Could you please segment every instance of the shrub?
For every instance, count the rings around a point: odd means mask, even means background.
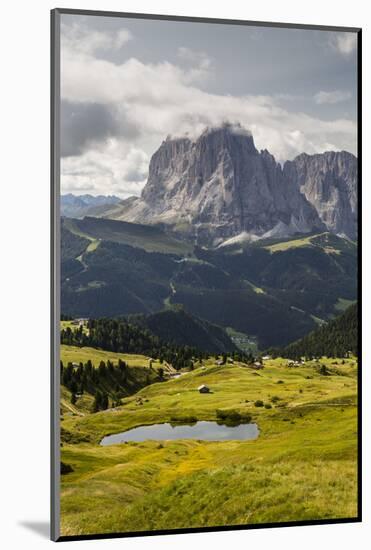
[[[173,416],[170,418],[170,422],[172,423],[179,424],[193,424],[197,422],[197,417],[191,415],[187,416],[186,415],[184,416]]]
[[[256,408],[257,407],[262,407],[264,406],[264,402],[261,400],[256,400],[254,404]]]
[[[272,405],[269,403],[267,403],[264,405],[266,409],[272,409]]]
[[[273,396],[271,399],[272,404],[273,403],[276,403],[281,400],[281,398],[277,396]]]
[[[322,364],[319,370],[320,375],[325,376],[331,375],[330,374],[330,373],[327,368],[326,365]]]
[[[73,468],[70,465],[63,462],[60,463],[61,471],[61,475],[64,475],[73,472]]]
[[[247,423],[251,421],[251,415],[247,413],[241,413],[237,410],[231,409],[222,410],[217,408],[216,413],[217,420],[219,424],[233,425],[237,425],[241,423]]]

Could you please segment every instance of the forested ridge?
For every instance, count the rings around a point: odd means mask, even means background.
[[[104,361],[100,361],[99,365],[94,366],[90,359],[85,363],[80,362],[77,366],[70,361],[66,366],[61,360],[61,367],[60,372],[61,380],[61,384],[67,388],[71,393],[71,403],[75,404],[78,396],[87,393],[95,396],[93,412],[109,408],[109,398],[113,407],[121,404],[121,398],[135,393],[144,387],[152,383],[161,381],[163,374],[162,370],[157,371],[150,367],[144,373],[142,367],[137,368],[129,367],[124,360],[119,359],[116,365],[111,360]],[[141,377],[137,372],[141,372]]]
[[[87,346],[120,353],[139,354],[168,362],[176,369],[191,367],[194,360],[206,359],[211,355],[218,354],[219,350],[210,349],[209,351],[202,350],[194,346],[181,345],[161,339],[146,328],[135,322],[130,322],[125,319],[93,319],[87,320],[87,331],[82,326],[74,330],[68,327],[61,331],[61,343],[66,345]],[[251,361],[254,357],[236,349],[228,354],[236,359],[243,361]],[[228,355],[224,351],[222,355]]]
[[[81,346],[87,346],[120,353],[139,354],[170,363],[174,368],[178,369],[190,366],[192,359],[207,357],[207,353],[201,351],[195,348],[187,346],[177,346],[163,341],[148,330],[125,320],[107,319],[90,319],[87,324],[87,331],[83,331],[83,327],[73,330],[68,327],[61,331],[61,344]]]
[[[301,339],[283,348],[276,348],[271,351],[273,356],[282,356],[294,359],[298,359],[301,357],[308,357],[308,358],[325,356],[330,357],[345,357],[350,352],[356,356],[358,352],[358,308],[357,304],[352,304],[345,312],[335,319],[313,331]]]

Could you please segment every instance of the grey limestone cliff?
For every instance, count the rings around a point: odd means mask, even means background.
[[[113,207],[105,216],[128,221],[151,224],[161,223],[178,232],[193,238],[201,244],[217,245],[230,239],[251,240],[264,237],[285,237],[300,233],[330,230],[354,238],[356,230],[357,170],[356,158],[348,153],[328,153],[310,156],[303,154],[282,167],[267,150],[257,151],[252,135],[241,127],[225,124],[220,127],[206,129],[195,141],[185,137],[175,139],[168,137],[151,158],[148,180],[140,197],[132,197]]]

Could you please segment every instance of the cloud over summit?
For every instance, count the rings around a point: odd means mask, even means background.
[[[150,157],[167,135],[196,137],[208,126],[220,125],[227,121],[233,124],[239,123],[253,134],[257,148],[267,149],[281,162],[302,152],[315,153],[330,149],[345,149],[355,153],[356,126],[354,121],[342,116],[330,119],[283,107],[274,94],[252,94],[247,91],[239,94],[217,93],[208,84],[218,74],[217,61],[203,49],[190,48],[180,43],[172,59],[164,57],[154,61],[144,61],[125,52],[136,40],[135,34],[126,28],[109,31],[89,30],[75,21],[62,27],[62,124],[61,130],[62,154],[66,157],[62,163],[62,185],[65,193],[79,185],[93,193],[129,195],[139,193],[144,184]],[[346,99],[343,92],[319,92],[313,97],[316,104],[333,104]],[[122,52],[122,57],[111,60],[103,54],[111,49]]]

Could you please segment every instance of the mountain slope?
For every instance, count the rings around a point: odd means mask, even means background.
[[[340,308],[357,297],[357,247],[351,241],[326,233],[283,240],[260,240],[252,244],[237,244],[216,249],[192,248],[187,242],[176,241],[158,228],[102,219],[87,218],[83,220],[63,219],[62,224],[61,305],[63,314],[90,318],[124,316],[136,314],[151,315],[180,303],[192,315],[224,328],[230,328],[257,339],[260,348],[283,345],[301,337],[314,329],[317,323],[337,314]]]
[[[220,327],[198,318],[187,313],[183,308],[176,307],[171,309],[166,310],[147,316],[138,318],[136,321],[164,341],[173,343],[178,345],[195,347],[201,350],[216,353],[222,353],[238,350],[224,330]]]
[[[342,315],[317,329],[298,341],[293,343],[278,351],[281,356],[292,358],[298,358],[303,356],[320,357],[325,356],[340,357],[344,357],[349,351],[356,355],[358,351],[358,307],[356,303],[347,309]]]
[[[130,223],[109,219],[86,216],[82,219],[64,219],[64,226],[73,233],[86,239],[102,241],[102,240],[124,244],[145,250],[149,252],[159,252],[171,254],[180,254],[184,255],[191,254],[193,249],[192,245],[186,242],[176,239],[173,235],[166,234],[160,227],[154,226]]]

